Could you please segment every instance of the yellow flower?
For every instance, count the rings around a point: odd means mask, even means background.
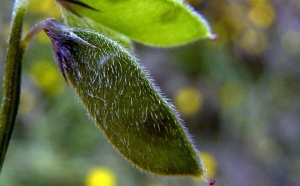
[[[215,176],[217,169],[217,163],[214,157],[209,153],[205,152],[201,152],[200,155],[200,160],[201,158],[203,165],[204,163],[205,171],[206,171],[202,177],[199,177],[195,178],[195,181],[199,182],[203,182],[210,183],[210,181],[209,180],[213,178]]]
[[[274,8],[272,4],[270,3],[260,3],[252,6],[248,13],[248,16],[252,23],[259,28],[268,28],[274,23],[275,17],[276,17]]]
[[[205,166],[207,171],[206,178],[209,179],[213,178],[215,176],[217,169],[217,162],[213,155],[209,153],[205,152],[201,152],[203,153],[200,153],[200,157],[203,162]]]
[[[116,186],[116,179],[114,173],[108,168],[102,167],[99,167],[92,169],[88,174],[86,178],[86,186]]]
[[[259,55],[263,53],[267,47],[268,43],[268,39],[266,34],[262,31],[256,29],[250,28],[246,30],[245,30],[237,41],[236,41],[239,46],[246,52],[250,55]]]
[[[30,72],[36,84],[40,86],[44,91],[46,94],[53,95],[58,94],[62,92],[66,86],[66,83],[55,64],[52,65],[50,62],[42,61],[34,64],[33,65]]]
[[[54,0],[32,0],[30,4],[29,5],[29,10],[31,13],[38,14],[42,14],[47,16],[48,18],[49,16],[57,18],[60,17],[60,14],[56,4]]]
[[[197,88],[193,87],[184,87],[178,91],[174,98],[174,103],[180,114],[187,116],[193,115],[199,111],[201,107],[203,102],[203,98],[201,92]]]

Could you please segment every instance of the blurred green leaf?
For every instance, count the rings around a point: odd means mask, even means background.
[[[102,34],[106,35],[111,38],[118,42],[127,48],[130,49],[132,48],[131,44],[132,44],[130,39],[126,36],[121,34],[94,21],[90,19],[77,16],[74,14],[64,9],[62,9],[62,14],[64,18],[64,20],[67,26],[72,27],[85,28],[89,29],[94,30]]]
[[[56,0],[59,4],[76,15],[89,18],[102,25],[125,35],[134,40],[145,44],[164,47],[180,45],[202,38],[214,37],[211,33],[208,25],[204,18],[195,12],[191,10],[188,6],[177,0],[158,0],[154,1],[136,0],[128,0],[124,1],[114,0],[83,0],[79,1],[75,0]]]

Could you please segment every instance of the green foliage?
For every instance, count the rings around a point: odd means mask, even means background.
[[[87,18],[83,18],[76,15],[68,11],[69,10],[62,9],[62,16],[63,14],[65,24],[70,27],[84,28],[93,30],[105,35],[117,41],[124,46],[129,49],[133,48],[132,47],[131,44],[131,40],[126,36],[121,34],[98,23],[97,23],[94,21]]]
[[[154,1],[142,0],[128,0],[124,1],[116,0],[84,0],[80,1],[70,0],[57,0],[58,3],[67,9],[79,16],[86,17],[94,21],[119,33],[123,34],[136,41],[149,45],[164,47],[180,45],[202,38],[213,37],[209,27],[205,20],[198,14],[190,9],[188,6],[177,0],[158,0]]]

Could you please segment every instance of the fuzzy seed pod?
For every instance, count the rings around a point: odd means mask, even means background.
[[[55,58],[64,78],[72,85],[91,117],[102,131],[114,147],[131,163],[145,171],[161,175],[180,175],[201,176],[204,171],[196,149],[195,149],[189,136],[173,106],[167,101],[158,88],[153,82],[146,71],[137,61],[135,57],[116,42],[100,34],[93,31],[76,28],[68,28],[53,19],[47,19],[41,24],[43,29],[52,41]]]

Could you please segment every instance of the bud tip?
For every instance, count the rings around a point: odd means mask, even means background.
[[[213,34],[209,36],[209,40],[210,38],[213,42],[214,41],[218,39],[218,35],[217,34]]]
[[[213,185],[217,182],[216,181],[212,179],[212,180],[209,181],[209,185]]]

